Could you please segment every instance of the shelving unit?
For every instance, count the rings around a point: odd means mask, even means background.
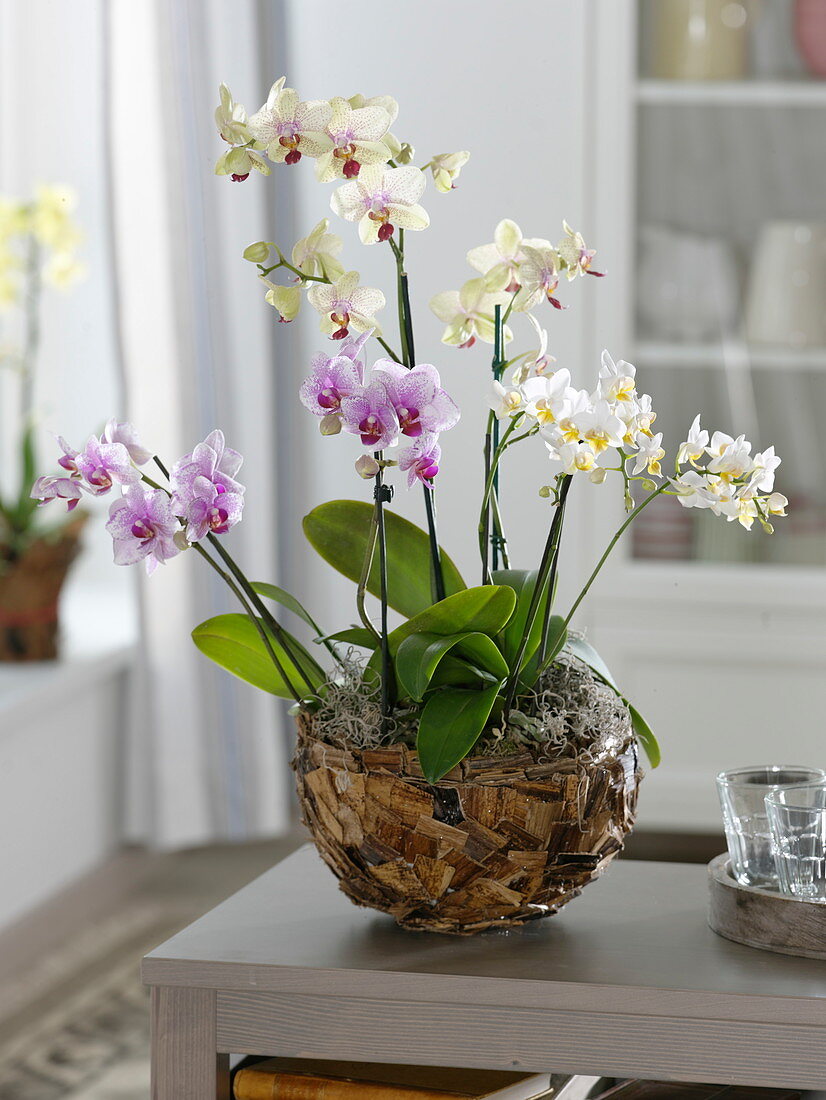
[[[725,369],[727,362],[736,361],[753,370],[806,371],[826,371],[826,348],[811,348],[793,349],[781,347],[750,345],[741,340],[733,338],[723,343],[684,343],[641,340],[635,344],[635,364],[639,367],[663,369],[682,369],[689,367],[712,369]]]
[[[772,443],[783,460],[775,486],[791,500],[788,517],[777,521],[773,536],[681,507],[670,497],[658,517],[655,502],[625,540],[621,540],[592,591],[585,628],[623,689],[643,712],[663,744],[664,763],[641,789],[640,824],[651,829],[709,831],[721,828],[713,777],[717,770],[781,756],[815,764],[824,757],[818,717],[826,710],[826,477],[826,348],[748,345],[743,317],[722,323],[729,335],[702,343],[641,326],[637,316],[651,317],[651,299],[641,311],[640,226],[651,225],[726,242],[735,258],[741,304],[747,295],[749,264],[763,224],[777,220],[817,223],[826,220],[826,83],[802,78],[700,83],[654,80],[640,74],[639,0],[619,0],[600,14],[595,34],[593,144],[600,160],[593,174],[594,204],[590,230],[612,279],[612,292],[597,303],[587,355],[596,359],[603,345],[637,365],[642,390],[651,393],[670,458],[697,412],[709,431],[745,432],[757,451]],[[590,561],[623,521],[621,504],[613,514],[598,494],[580,538]]]
[[[826,81],[812,80],[749,80],[718,82],[669,81],[643,78],[636,85],[636,99],[639,104],[708,105],[734,105],[746,107],[797,107],[826,108]]]

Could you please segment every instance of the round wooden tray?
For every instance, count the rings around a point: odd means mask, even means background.
[[[798,900],[770,890],[740,885],[732,876],[728,854],[722,854],[709,863],[709,899],[708,922],[713,931],[726,938],[756,948],[779,953],[817,959],[826,959],[826,905]]]

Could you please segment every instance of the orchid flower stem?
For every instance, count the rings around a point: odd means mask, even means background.
[[[381,466],[375,478],[374,498],[378,540],[380,571],[381,624],[381,704],[382,722],[385,727],[392,708],[392,687],[391,680],[392,672],[388,636],[387,558],[384,516],[384,503],[391,499],[392,491],[383,481],[383,471]],[[377,451],[374,457],[381,462],[382,453]]]
[[[301,703],[301,696],[290,679],[274,650],[267,632],[262,623],[246,599],[242,591],[230,575],[221,568],[200,544],[194,542],[193,547],[199,554],[221,578],[233,592],[257,630],[264,646],[274,666],[296,702]]]
[[[518,441],[510,439],[517,423],[517,419],[513,419],[503,435],[496,450],[489,452],[492,437],[495,415],[492,410],[489,414],[485,442],[485,481],[478,528],[479,546],[483,567],[483,583],[491,583],[484,579],[489,573],[487,566],[487,559],[489,543],[490,503],[493,490],[493,476],[503,453],[511,443]],[[525,438],[521,435],[518,439]]]
[[[490,509],[489,504],[492,487],[492,426],[493,412],[489,416],[488,427],[485,435],[484,450],[484,464],[485,488],[479,526],[479,545],[482,563],[482,574],[481,581],[482,585],[493,583],[488,562],[490,543]]]
[[[404,242],[403,231],[400,231],[400,239],[398,247],[390,237],[390,242],[396,259],[399,323],[404,365],[410,370],[415,366],[415,348],[409,290],[408,276],[404,269]],[[446,592],[436,523],[435,490],[427,485],[422,485],[428,529],[431,563],[431,585],[433,602],[439,602],[445,598]]]
[[[662,486],[654,491],[634,509],[630,513],[615,533],[581,591],[577,597],[565,620],[564,625],[567,628],[581,603],[588,592],[615,545],[624,532],[644,508],[667,489],[668,482],[664,482]],[[539,672],[543,671],[545,666],[543,665]]]
[[[403,362],[397,354],[381,336],[376,336],[377,341],[392,359],[397,363]]]
[[[492,370],[495,381],[500,381],[502,376],[502,334],[503,330],[501,304],[496,304],[494,314],[495,332]],[[500,544],[504,552],[502,556],[507,556],[504,546],[504,539],[498,505],[494,508],[493,523],[494,532],[491,538],[491,551],[492,567],[494,571],[498,569],[499,564]],[[499,445],[500,426],[498,418],[494,418],[491,442],[493,453],[497,452]],[[498,462],[492,470],[493,479],[492,486],[492,492],[489,501],[498,500],[499,478]]]
[[[543,594],[550,580],[559,546],[565,502],[572,482],[572,475],[562,475],[556,508],[544,549],[534,589],[525,622],[519,648],[513,662],[505,691],[505,704],[503,712],[503,721],[507,722],[508,715],[513,706],[523,661],[525,657],[530,636]],[[552,599],[552,592],[548,592],[548,604]]]
[[[493,536],[494,540],[494,547],[498,546],[501,557],[502,569],[510,569],[510,561],[506,538],[503,532],[503,525],[497,492],[494,489],[491,494],[491,498],[492,516],[495,530],[498,533]]]
[[[566,503],[564,497],[558,505],[559,527],[556,548],[554,552],[547,587],[548,595],[543,615],[542,628],[538,652],[540,665],[544,664],[546,654],[557,576],[561,535],[564,522]]]
[[[210,544],[225,563],[243,590],[246,597],[261,617],[292,661],[310,691],[314,691],[312,683],[302,667],[300,653],[294,651],[291,641],[279,623],[254,589],[240,568],[226,549],[219,537],[210,532],[206,537]]]
[[[258,612],[284,650],[288,654],[308,689],[312,692],[314,687],[302,668],[300,654],[294,652],[281,626],[252,587],[240,568],[215,534],[210,533],[206,538],[225,563],[247,597],[243,602],[247,605],[247,599]],[[266,644],[268,651],[291,692],[295,693],[270,645]],[[169,473],[163,462],[155,455],[153,460],[168,481]],[[194,542],[193,547],[215,567],[215,564],[203,548]],[[162,488],[144,474],[142,479],[154,488]],[[219,569],[219,571],[226,581],[228,575]],[[229,586],[236,592],[235,584]]]
[[[381,636],[376,630],[366,610],[366,596],[367,586],[374,558],[378,535],[378,504],[373,510],[363,565],[357,589],[357,607],[361,621],[365,627],[373,636],[376,642],[380,644]]]

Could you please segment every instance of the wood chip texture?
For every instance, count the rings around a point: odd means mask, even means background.
[[[467,758],[434,786],[423,778],[415,752],[402,745],[373,750],[343,752],[316,737],[311,715],[298,716],[298,747],[293,763],[304,820],[323,859],[338,878],[342,890],[354,903],[387,912],[404,928],[467,935],[493,928],[507,928],[552,915],[599,875],[620,850],[634,822],[641,773],[633,740],[617,754],[597,763],[562,762],[557,772],[525,751],[513,756]]]

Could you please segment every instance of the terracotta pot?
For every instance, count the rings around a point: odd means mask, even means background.
[[[615,752],[587,765],[566,761],[540,763],[530,751],[510,756],[468,758],[435,785],[424,780],[415,752],[401,745],[376,750],[344,751],[317,738],[310,715],[299,716],[299,740],[294,766],[304,818],[321,856],[339,879],[341,888],[355,903],[391,914],[402,927],[466,935],[492,928],[508,928],[551,915],[593,881],[621,849],[634,821],[640,779],[635,744],[631,737]]]
[[[76,516],[56,537],[40,538],[32,542],[21,556],[11,559],[0,546],[0,660],[17,662],[55,659],[58,655],[58,600],[66,575],[80,548],[80,534],[85,522],[85,516]]]
[[[795,38],[800,55],[812,73],[826,78],[826,2],[822,0],[796,0],[794,20]]]

